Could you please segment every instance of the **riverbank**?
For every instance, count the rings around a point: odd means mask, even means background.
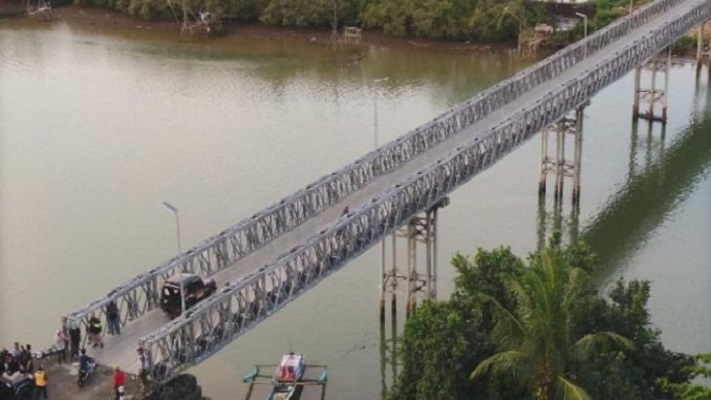
[[[118,31],[138,33],[148,31],[160,34],[180,36],[180,25],[177,21],[161,20],[144,20],[112,10],[92,7],[74,5],[54,8],[52,19],[90,27],[112,28]],[[195,41],[230,41],[235,39],[266,40],[276,42],[307,42],[326,45],[331,43],[332,32],[328,29],[299,29],[279,27],[255,23],[229,23],[224,25],[224,34],[214,38],[189,38],[184,40]],[[466,52],[485,52],[515,48],[515,43],[480,43],[439,41],[416,38],[402,38],[390,36],[376,30],[362,30],[361,43],[367,46],[407,49]],[[0,14],[15,19],[23,18],[22,14],[24,10],[19,2],[3,2],[0,8]]]

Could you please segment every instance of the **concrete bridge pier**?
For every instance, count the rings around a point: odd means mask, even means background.
[[[436,285],[437,277],[437,217],[439,208],[446,207],[449,203],[449,198],[445,197],[423,213],[411,219],[408,223],[393,234],[390,249],[386,248],[386,239],[381,244],[381,254],[380,313],[381,322],[385,320],[385,302],[386,292],[391,292],[391,311],[394,318],[396,311],[398,280],[406,281],[406,315],[408,316],[416,307],[418,293],[423,293],[425,298],[435,299],[437,295]],[[406,242],[405,248],[407,261],[405,275],[398,275],[398,242]],[[389,250],[391,254],[391,264],[388,271],[386,264],[386,254]],[[417,260],[422,257],[424,258],[424,271],[420,272]]]
[[[542,151],[541,172],[539,182],[539,198],[544,200],[546,193],[547,175],[555,173],[555,187],[554,198],[556,203],[562,201],[564,177],[573,178],[572,201],[574,205],[579,204],[580,192],[583,124],[584,108],[590,103],[586,103],[578,108],[570,115],[563,118],[552,126],[544,130],[542,134]],[[567,135],[572,135],[574,145],[571,160],[567,158],[566,149],[566,139]],[[554,155],[549,155],[549,143],[551,137],[555,137],[555,151]]]
[[[656,121],[665,124],[667,120],[668,98],[669,75],[671,64],[671,47],[666,48],[666,57],[660,56],[655,57],[645,65],[638,66],[635,70],[635,77],[634,86],[635,94],[633,106],[633,119],[642,118],[651,121]],[[642,72],[643,69],[651,70],[651,80],[649,88],[642,88],[641,82]],[[658,75],[663,75],[663,87],[658,89]],[[640,108],[641,101],[647,104],[647,109],[641,113]],[[656,106],[661,102],[661,115],[656,112]]]

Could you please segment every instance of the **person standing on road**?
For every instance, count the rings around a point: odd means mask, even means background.
[[[147,357],[143,348],[139,347],[137,351],[138,353],[138,360],[139,372],[138,376],[141,383],[143,387],[144,392],[145,392],[147,384],[148,366],[148,362]]]
[[[114,368],[113,381],[115,393],[115,399],[119,400],[122,396],[123,389],[125,385],[125,373],[120,369],[121,368],[117,366]]]
[[[73,360],[79,358],[80,347],[81,337],[81,332],[79,327],[76,325],[69,328],[70,343],[71,359]]]
[[[39,399],[41,394],[45,399],[48,398],[46,386],[47,386],[47,376],[44,371],[42,366],[39,366],[38,370],[34,374],[35,394],[34,398]]]
[[[64,335],[62,329],[58,329],[56,333],[55,338],[55,344],[57,351],[58,363],[60,364],[66,361],[66,355],[67,339]]]
[[[119,310],[114,300],[112,300],[107,304],[106,309],[107,323],[108,333],[111,335],[120,335],[120,317]]]
[[[88,330],[90,334],[90,338],[93,346],[94,347],[100,346],[102,349],[104,346],[101,334],[103,330],[103,325],[101,319],[92,314],[88,322],[89,323]]]

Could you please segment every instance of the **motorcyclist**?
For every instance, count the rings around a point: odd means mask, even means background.
[[[81,350],[81,354],[79,358],[79,362],[80,370],[83,374],[89,371],[89,363],[90,357],[86,355],[86,350],[87,349],[83,348]]]
[[[83,347],[81,350],[81,354],[79,358],[79,371],[77,381],[77,386],[82,387],[85,381],[94,371],[95,366],[95,362],[93,358],[86,355],[86,351]]]

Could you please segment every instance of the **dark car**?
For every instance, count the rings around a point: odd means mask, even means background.
[[[34,387],[34,382],[30,375],[26,374],[17,373],[10,376],[3,374],[0,378],[0,400],[27,400],[31,399],[32,391]]]
[[[210,279],[204,279],[196,274],[188,273],[177,274],[166,281],[162,287],[160,305],[162,310],[173,318],[179,316],[182,310],[180,291],[182,280],[185,306],[186,310],[192,306],[216,292],[216,285],[214,281]]]

